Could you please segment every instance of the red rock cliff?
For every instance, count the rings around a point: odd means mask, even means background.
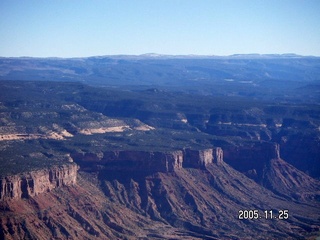
[[[44,169],[21,174],[17,175],[2,177],[0,180],[0,200],[16,199],[32,197],[44,192],[50,191],[53,189],[58,187],[72,185],[76,183],[77,177],[77,172],[79,168],[76,164],[67,164],[60,166],[55,166],[49,169]]]
[[[172,172],[178,169],[182,168],[183,156],[183,152],[178,150],[178,151],[159,152],[145,151],[118,151],[104,152],[104,155],[101,161],[105,166],[110,168],[122,170],[136,171],[149,171],[168,172]]]
[[[213,161],[213,149],[196,150],[186,149],[185,148],[185,152],[184,166],[187,167],[200,168],[212,163]]]
[[[214,163],[218,165],[223,162],[223,152],[221,148],[217,147],[218,148],[212,148],[197,150],[186,149],[182,150],[158,152],[148,151],[129,151],[125,150],[119,151],[108,151],[96,153],[73,153],[71,156],[75,162],[79,163],[83,170],[99,170],[98,166],[103,166],[104,169],[111,170],[132,171],[155,172],[172,172],[183,167],[198,168],[203,168],[210,164]]]

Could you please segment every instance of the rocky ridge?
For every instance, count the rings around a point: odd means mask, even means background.
[[[223,150],[218,147],[214,149],[194,150],[189,149],[173,151],[163,152],[133,151],[108,151],[99,154],[87,153],[75,153],[70,156],[76,162],[86,170],[99,170],[99,166],[108,171],[120,171],[135,172],[135,171],[147,173],[165,172],[173,172],[184,167],[203,168],[215,162],[219,164],[223,162]],[[1,177],[0,200],[17,199],[33,197],[44,192],[50,191],[55,188],[63,186],[68,186],[76,184],[77,174],[79,166],[74,163],[60,166],[54,166],[48,169],[32,171],[16,175]]]
[[[54,166],[49,169],[32,171],[27,173],[2,177],[1,182],[0,200],[27,198],[32,197],[60,186],[68,186],[76,183],[77,173],[80,165],[82,170],[89,172],[100,172],[104,175],[112,175],[116,172],[136,175],[139,174],[143,175],[159,173],[172,173],[187,168],[202,169],[206,170],[211,165],[222,165],[224,162],[223,156],[225,152],[219,147],[198,150],[187,148],[182,150],[168,151],[136,151],[130,150],[108,151],[95,153],[89,152],[76,152],[69,155],[69,160],[75,163],[58,166]],[[249,149],[244,148],[240,149],[227,149],[226,152],[227,161],[230,161],[230,156],[237,156],[237,162],[230,162],[239,170],[254,180],[259,184],[276,193],[289,198],[304,200],[308,198],[312,199],[320,197],[320,183],[281,159],[279,144],[262,143]],[[245,169],[240,167],[244,165],[253,167],[251,169]],[[251,162],[247,165],[244,161]]]
[[[320,199],[320,184],[319,182],[282,159],[280,152],[280,144],[274,143],[268,143],[255,144],[247,147],[229,148],[225,150],[226,162],[236,169],[255,181],[259,184],[281,196],[291,200],[298,200],[303,201],[309,199],[309,200]]]
[[[78,166],[74,163],[53,169],[33,172],[20,176],[8,177],[2,180],[2,200],[0,206],[4,214],[0,219],[0,237],[7,239],[44,239],[48,236],[63,239],[95,238],[106,239],[164,239],[205,239],[253,237],[262,232],[276,238],[286,238],[303,237],[309,232],[317,231],[319,227],[317,204],[310,205],[297,201],[288,202],[285,197],[276,194],[237,171],[223,161],[223,152],[220,147],[200,150],[188,149],[162,152],[142,151],[107,151],[100,153],[74,153],[69,156],[85,170],[89,170],[94,173],[79,172],[80,184],[76,183]],[[238,219],[240,209],[258,209],[262,217],[265,210],[272,209],[278,210],[288,209],[291,221],[260,219],[248,221]],[[281,162],[278,145],[268,145],[269,152],[266,153],[265,160]],[[303,191],[303,180],[299,192]],[[286,183],[285,188],[293,187]]]

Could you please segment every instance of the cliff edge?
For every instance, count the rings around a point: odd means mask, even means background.
[[[82,170],[95,171],[101,168],[108,170],[117,171],[115,170],[123,171],[153,172],[172,172],[184,168],[204,168],[210,164],[215,164],[220,165],[223,161],[223,150],[219,147],[212,148],[197,150],[189,149],[189,148],[181,150],[160,152],[154,151],[129,151],[125,150],[117,151],[108,151],[95,153],[89,152],[79,152],[71,154],[73,161],[80,165]]]
[[[0,178],[0,200],[3,201],[3,200],[16,199],[33,197],[39,194],[44,192],[48,192],[57,187],[73,185],[77,182],[77,172],[79,168],[77,164],[72,164],[67,164],[59,166],[55,166],[48,169],[45,169],[24,173],[17,175],[8,176]]]

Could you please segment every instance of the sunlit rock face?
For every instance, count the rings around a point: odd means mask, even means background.
[[[223,150],[218,146],[217,148],[211,148],[199,150],[188,149],[171,151],[134,151],[128,150],[99,152],[95,153],[75,153],[71,154],[72,159],[79,164],[83,170],[95,171],[101,168],[108,170],[116,170],[132,172],[136,171],[148,173],[153,172],[173,172],[182,168],[196,168],[201,169],[213,163],[220,164],[223,162]]]
[[[77,180],[77,172],[79,168],[76,164],[67,164],[60,166],[55,166],[49,169],[46,169],[34,171],[17,175],[2,177],[0,185],[0,200],[15,199],[19,199],[24,198],[33,197],[44,192],[48,192],[55,188],[64,186],[68,186],[76,184]]]
[[[214,149],[214,163],[218,164],[216,165],[221,165],[223,162],[223,152],[222,148],[218,147]]]
[[[184,166],[187,167],[200,168],[204,167],[213,162],[213,149],[196,150],[186,149],[185,150],[185,159]]]

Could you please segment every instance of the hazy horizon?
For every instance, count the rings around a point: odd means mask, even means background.
[[[239,57],[243,56],[245,57],[247,56],[251,56],[259,58],[260,57],[265,57],[265,58],[273,56],[284,57],[312,57],[316,58],[320,57],[320,56],[312,55],[302,55],[294,53],[269,53],[265,54],[255,53],[237,53],[229,55],[220,55],[188,54],[170,54],[152,53],[132,54],[128,54],[122,53],[124,54],[108,54],[100,55],[82,56],[78,56],[74,57],[70,56],[65,57],[53,56],[40,57],[36,56],[0,56],[0,58],[37,58],[52,59],[56,58],[57,59],[62,59],[91,58],[98,57],[96,58],[103,57],[135,57],[158,58],[164,57],[183,58],[223,58]]]
[[[53,57],[66,58],[115,55],[142,55],[148,53],[155,53],[165,55],[183,55],[226,56],[237,54],[283,54],[292,53],[305,56],[320,56],[320,29],[318,25],[320,21],[320,2],[316,0],[303,1],[299,0],[268,1],[248,0],[235,1],[229,0],[206,0],[202,1],[180,0],[149,1],[145,0],[131,1],[116,0],[102,1],[46,1],[32,0],[28,1],[4,0],[0,2],[0,57]]]

